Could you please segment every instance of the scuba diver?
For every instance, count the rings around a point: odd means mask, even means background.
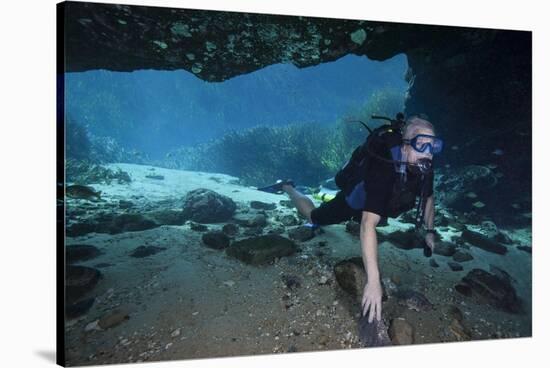
[[[388,120],[391,124],[386,124],[372,131],[367,125],[361,122],[370,132],[365,142],[355,149],[350,159],[335,176],[335,182],[339,189],[334,198],[316,208],[311,199],[297,190],[291,180],[280,180],[275,185],[258,189],[273,192],[285,192],[301,215],[308,219],[313,226],[335,224],[352,219],[360,221],[360,238],[363,262],[366,270],[367,280],[362,297],[362,317],[369,312],[368,323],[381,319],[382,303],[382,291],[377,256],[378,245],[376,227],[388,217],[396,218],[402,213],[414,208],[418,198],[416,221],[417,231],[424,227],[424,255],[429,257],[434,247],[434,210],[432,157],[443,150],[443,141],[435,135],[434,128],[425,115],[410,116],[405,122],[403,113],[398,113],[395,119],[376,116],[371,118]]]

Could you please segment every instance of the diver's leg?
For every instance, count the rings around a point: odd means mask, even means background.
[[[283,185],[282,188],[284,192],[286,192],[293,204],[297,209],[302,216],[306,217],[311,223],[311,211],[316,208],[311,199],[297,191],[293,186],[289,185]]]

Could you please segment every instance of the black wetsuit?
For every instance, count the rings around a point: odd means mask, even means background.
[[[334,199],[313,210],[310,217],[314,225],[322,225],[336,224],[353,218],[360,221],[363,211],[371,212],[383,217],[397,217],[402,213],[414,208],[417,197],[421,196],[422,182],[420,175],[413,174],[407,170],[405,165],[399,165],[376,159],[372,159],[366,170],[363,181],[357,185],[353,193],[346,193],[339,191]],[[401,160],[400,146],[395,146],[390,150],[381,147],[373,152],[388,159]],[[424,196],[429,198],[433,193],[433,171],[424,178]]]

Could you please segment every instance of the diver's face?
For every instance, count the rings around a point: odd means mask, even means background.
[[[410,145],[406,143],[403,147],[404,151],[404,155],[408,163],[412,164],[416,164],[419,159],[428,159],[432,160],[433,154],[427,150],[423,152],[418,152]],[[424,143],[431,143],[433,146],[433,138],[427,137],[419,137],[416,142],[418,146]],[[418,130],[415,135],[425,134],[426,135],[434,135],[434,132],[430,129],[424,128]]]

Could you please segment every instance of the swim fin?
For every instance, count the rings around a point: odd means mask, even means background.
[[[257,190],[258,190],[270,193],[279,194],[283,193],[282,186],[285,185],[290,185],[294,187],[295,186],[293,181],[289,179],[285,179],[287,180],[277,180],[274,184],[263,187],[257,188]]]

